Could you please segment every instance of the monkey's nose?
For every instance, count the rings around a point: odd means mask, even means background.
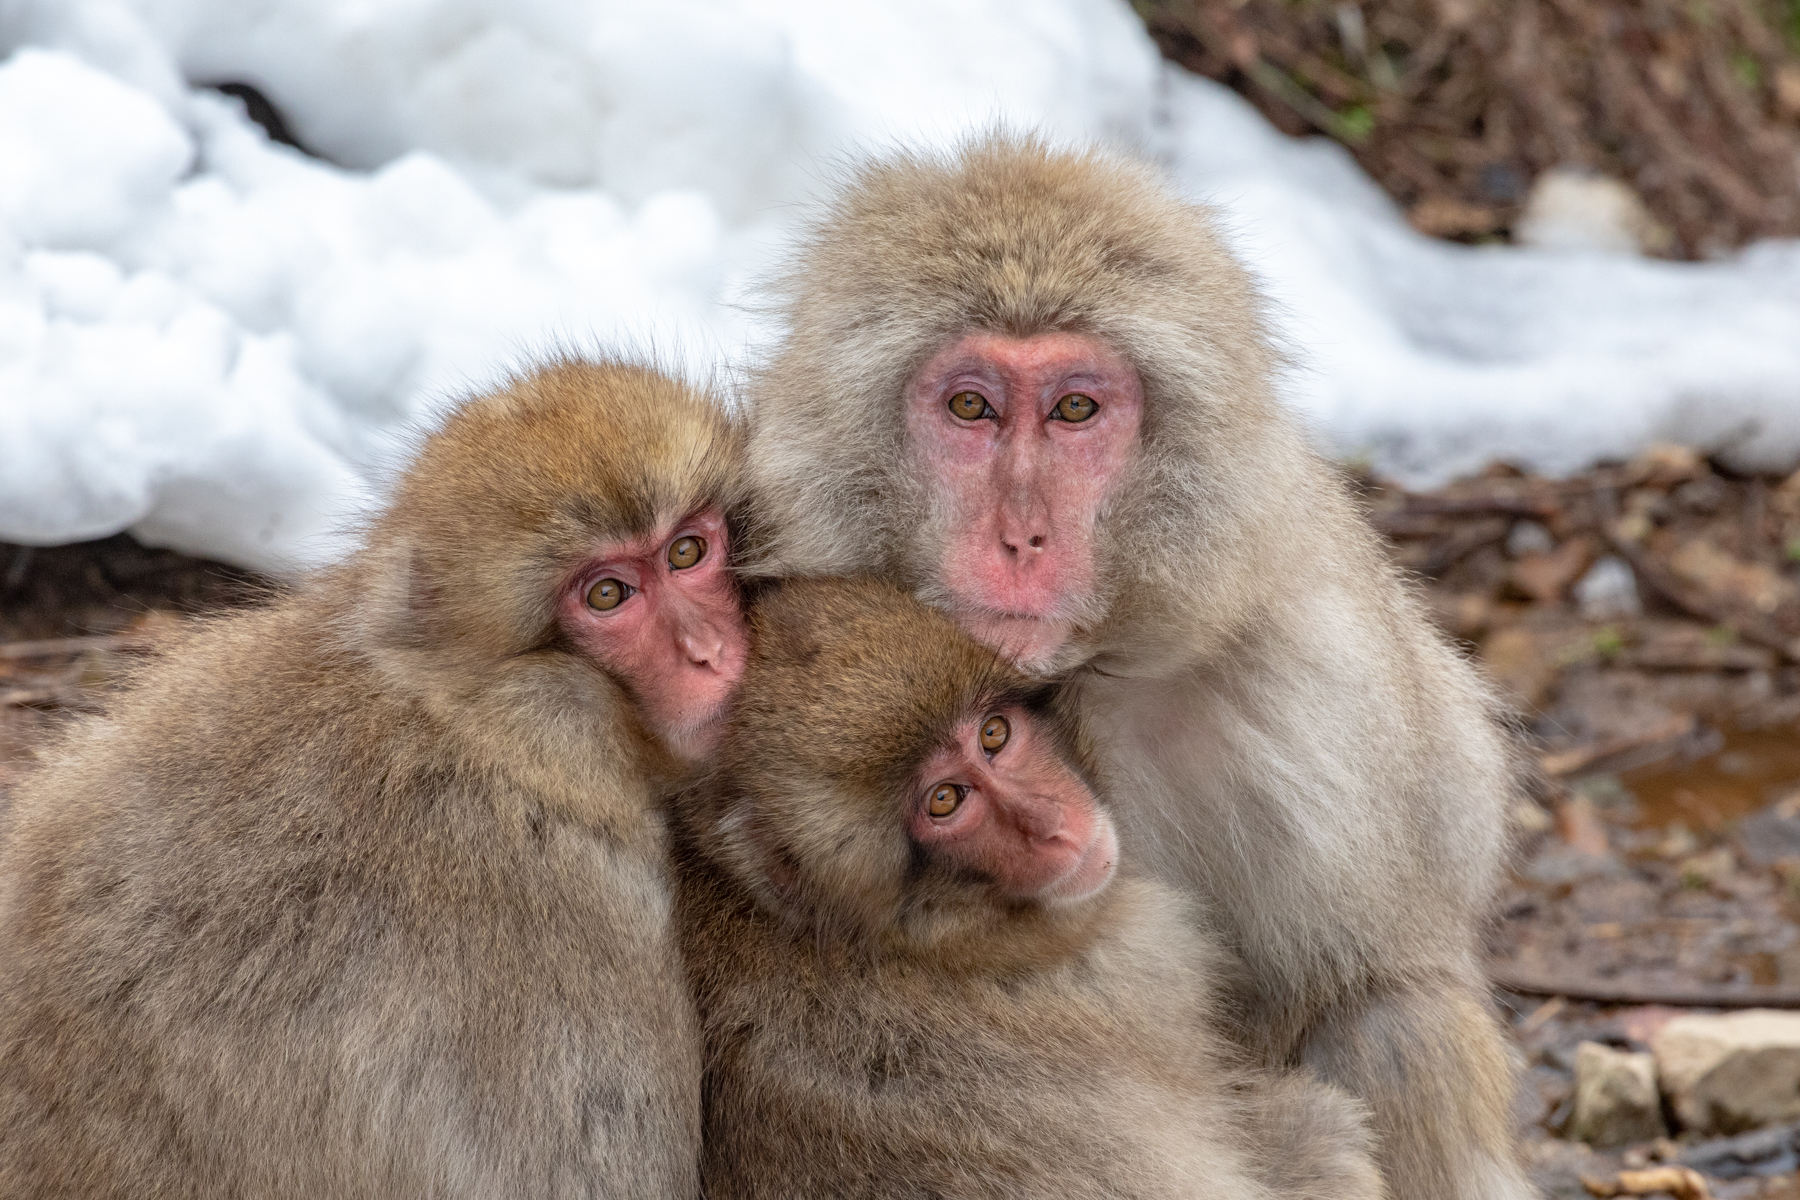
[[[1044,548],[1045,538],[1041,533],[1025,536],[1002,533],[1001,538],[1002,544],[1008,554],[1014,557],[1027,559],[1035,557]]]
[[[719,634],[710,632],[705,635],[682,634],[677,640],[683,653],[690,664],[717,672],[723,673],[726,666],[726,650],[725,639]]]
[[[1011,806],[1011,816],[1016,827],[1027,837],[1035,841],[1049,841],[1063,831],[1064,822],[1060,805],[1050,797],[1032,797],[1028,800]]]

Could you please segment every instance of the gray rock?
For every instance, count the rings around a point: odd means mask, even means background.
[[[1766,866],[1784,858],[1800,858],[1800,792],[1786,797],[1743,819],[1738,826],[1738,841],[1747,859],[1756,865]]]
[[[1650,1140],[1668,1133],[1663,1118],[1653,1055],[1616,1050],[1596,1042],[1582,1042],[1577,1048],[1574,1067],[1575,1085],[1574,1108],[1565,1128],[1566,1136],[1599,1147],[1617,1146]]]
[[[1630,566],[1617,556],[1601,557],[1574,585],[1573,594],[1583,616],[1591,620],[1608,620],[1640,616],[1643,610],[1635,575]]]
[[[1652,1045],[1659,1079],[1683,1128],[1703,1133],[1734,1134],[1800,1118],[1800,1013],[1769,1010],[1748,1010],[1718,1015],[1685,1015],[1671,1020],[1656,1034]]]
[[[1625,873],[1624,865],[1614,856],[1587,854],[1557,840],[1547,844],[1525,864],[1520,873],[1532,881],[1548,885],[1573,884],[1593,879],[1622,877]]]
[[[1506,551],[1510,557],[1517,558],[1532,554],[1548,554],[1555,549],[1556,543],[1553,536],[1545,526],[1535,521],[1521,520],[1512,526],[1505,543]]]

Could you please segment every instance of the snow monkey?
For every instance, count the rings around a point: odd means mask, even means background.
[[[1023,674],[908,594],[869,580],[793,580],[760,595],[751,613],[753,649],[712,778],[677,800],[678,926],[706,1037],[703,1193],[713,1200],[788,1196],[994,1198],[1306,1197],[1369,1200],[1384,1194],[1357,1102],[1305,1075],[1244,1071],[1218,1030],[1210,989],[1215,957],[1169,887],[1122,871],[1112,820],[1089,786],[1090,756],[1073,721],[1055,712],[1049,686]]]
[[[80,728],[18,792],[0,871],[0,1192],[20,1197],[692,1197],[698,1185],[699,1035],[675,943],[662,799],[690,759],[709,753],[747,649],[725,513],[736,502],[742,438],[705,395],[642,366],[560,362],[461,407],[425,442],[357,553],[262,609],[212,620],[161,659],[103,717]]]
[[[1389,1189],[1402,1200],[1528,1195],[1510,1143],[1514,1064],[1492,1013],[1474,943],[1504,855],[1504,811],[1518,784],[1502,710],[1466,664],[1433,630],[1339,480],[1272,394],[1280,361],[1262,324],[1260,298],[1201,208],[1180,201],[1145,165],[994,134],[943,158],[904,155],[866,164],[830,206],[778,288],[787,332],[752,380],[751,488],[761,513],[756,569],[788,574],[878,574],[902,584],[1034,674],[1070,673],[1070,701],[1089,723],[1126,855],[1202,895],[1244,965],[1237,1003],[1252,1043],[1273,1062],[1306,1062],[1370,1103]]]

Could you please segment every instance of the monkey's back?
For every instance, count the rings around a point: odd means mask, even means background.
[[[508,770],[424,704],[397,694],[379,669],[324,636],[317,608],[289,601],[213,623],[148,670],[106,717],[83,723],[22,786],[6,819],[0,871],[0,1195],[162,1197],[692,1195],[700,1067],[693,1018],[673,943],[663,832],[645,785],[599,769],[559,787],[552,771]]]
[[[681,869],[678,918],[706,1041],[703,1185],[711,1200],[778,1196],[1020,1198],[1260,1196],[1264,1152],[1238,1118],[1253,1081],[1231,1065],[1210,1007],[1207,969],[1216,960],[1165,890],[1144,880],[1118,881],[1113,932],[1071,961],[968,974],[924,960],[879,963],[805,933],[790,932],[704,864]]]

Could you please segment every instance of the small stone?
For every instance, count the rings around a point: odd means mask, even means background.
[[[1573,594],[1584,619],[1603,621],[1640,616],[1643,610],[1635,575],[1630,566],[1617,556],[1608,555],[1598,559],[1574,585]]]
[[[1675,822],[1668,827],[1663,838],[1655,848],[1655,853],[1660,857],[1667,859],[1679,859],[1693,854],[1698,846],[1698,840],[1683,822]]]
[[[1505,543],[1506,553],[1513,558],[1519,558],[1529,554],[1547,554],[1554,550],[1556,543],[1548,528],[1536,521],[1520,520],[1512,526]]]
[[[1800,1013],[1758,1009],[1718,1015],[1687,1015],[1672,1020],[1657,1033],[1652,1046],[1659,1076],[1678,1119],[1685,1129],[1712,1134],[1733,1134],[1800,1117]]]
[[[1576,1051],[1574,1110],[1565,1128],[1565,1135],[1597,1147],[1615,1146],[1652,1140],[1668,1133],[1662,1117],[1653,1055],[1616,1050],[1596,1042],[1582,1042]]]
[[[1705,460],[1693,449],[1675,443],[1659,442],[1650,445],[1632,459],[1626,469],[1626,474],[1643,486],[1668,488],[1705,475],[1708,470]],[[1627,503],[1655,503],[1654,498],[1633,493]]]
[[[1592,879],[1621,877],[1626,870],[1616,856],[1590,854],[1553,840],[1546,843],[1521,869],[1521,874],[1530,881],[1553,886],[1580,883]]]
[[[1672,240],[1668,230],[1657,222],[1636,192],[1623,182],[1578,169],[1555,168],[1541,174],[1533,184],[1522,215],[1512,230],[1516,242],[1550,250],[1648,254],[1666,251]]]
[[[1783,859],[1800,857],[1800,792],[1796,792],[1743,819],[1739,824],[1738,840],[1749,860],[1758,866],[1770,866]]]
[[[1521,801],[1513,806],[1510,812],[1513,825],[1520,833],[1530,836],[1546,833],[1555,827],[1555,819],[1538,804],[1528,801]]]

